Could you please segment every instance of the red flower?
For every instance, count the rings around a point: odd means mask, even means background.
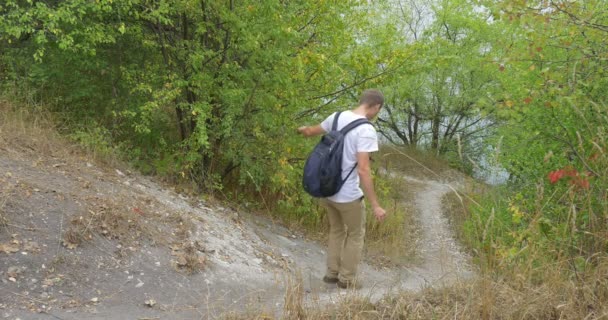
[[[584,177],[589,175],[589,173],[583,174],[580,173],[575,169],[571,167],[567,167],[565,168],[550,172],[548,175],[548,180],[549,178],[551,185],[556,183],[563,178],[566,177],[570,178],[569,180],[570,184],[574,185],[583,189],[589,189],[590,185],[589,180]]]
[[[565,171],[562,169],[554,171],[553,171],[549,173],[548,177],[551,183],[554,184],[564,177]]]

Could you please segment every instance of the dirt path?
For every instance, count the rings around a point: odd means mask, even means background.
[[[442,213],[441,199],[450,189],[443,183],[406,178],[407,183],[421,191],[416,193],[414,203],[423,230],[420,244],[421,264],[408,268],[378,269],[364,262],[360,269],[363,289],[356,291],[340,290],[321,281],[325,267],[325,249],[323,245],[310,240],[264,218],[186,197],[163,187],[158,183],[141,175],[100,168],[85,161],[72,162],[60,159],[32,159],[26,155],[15,153],[0,154],[0,177],[2,212],[10,224],[0,229],[0,244],[17,245],[18,251],[10,253],[0,252],[0,316],[9,319],[219,319],[228,312],[252,311],[280,315],[288,282],[300,275],[303,283],[306,303],[313,306],[331,303],[351,295],[367,296],[374,302],[388,293],[400,290],[417,290],[424,286],[441,284],[471,275],[466,256],[462,254]],[[187,232],[189,242],[202,244],[200,250],[205,257],[205,268],[192,276],[176,271],[172,245],[154,241],[139,241],[125,248],[115,239],[99,234],[72,250],[61,245],[62,234],[72,218],[103,207],[124,210],[125,215],[143,215],[143,224],[159,224],[153,220],[146,220],[147,215],[160,217],[168,221],[178,216],[192,223]],[[37,249],[28,249],[27,244],[33,243]],[[144,304],[154,299],[153,307]],[[99,206],[90,207],[93,200]],[[158,230],[173,230],[158,226]]]
[[[458,244],[449,225],[442,206],[442,200],[445,195],[453,191],[449,184],[435,181],[423,181],[409,177],[403,177],[406,181],[423,185],[424,189],[416,195],[415,203],[422,228],[423,241],[421,246],[422,264],[410,271],[418,278],[418,284],[435,284],[470,277],[472,273],[468,258]]]

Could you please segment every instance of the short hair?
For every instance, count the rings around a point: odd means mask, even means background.
[[[383,106],[384,101],[384,97],[382,93],[378,90],[374,89],[368,89],[363,92],[361,96],[359,101],[359,105],[366,105],[369,107],[377,105]]]

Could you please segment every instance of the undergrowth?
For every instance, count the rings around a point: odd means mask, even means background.
[[[58,128],[54,119],[42,106],[31,104],[17,108],[14,103],[5,98],[0,95],[0,150],[10,153],[10,149],[16,149],[21,152],[32,153],[36,152],[53,156],[59,156],[68,154],[73,150],[63,137],[57,132]]]

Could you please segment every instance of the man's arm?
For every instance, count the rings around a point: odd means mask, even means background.
[[[362,188],[367,199],[370,203],[372,207],[373,212],[375,216],[378,221],[382,221],[385,217],[386,213],[384,209],[380,205],[377,198],[374,187],[371,172],[370,157],[368,152],[357,152],[358,170],[357,168],[360,179]]]
[[[321,135],[326,133],[326,131],[320,126],[322,125],[317,125],[313,126],[303,126],[297,129],[299,133],[305,136],[305,137],[309,137]]]

